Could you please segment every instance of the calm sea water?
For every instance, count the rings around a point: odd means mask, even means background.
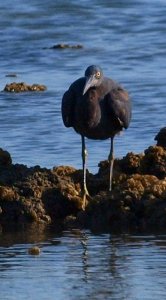
[[[146,236],[122,235],[118,236],[105,234],[96,236],[87,231],[72,230],[64,232],[63,235],[44,232],[39,233],[29,232],[27,236],[26,233],[5,234],[0,249],[0,281],[1,299],[6,300],[22,300],[33,299],[50,300],[54,299],[63,300],[83,300],[87,299],[100,300],[110,299],[149,300],[163,300],[166,296],[166,236]],[[28,249],[35,244],[40,247],[41,251],[40,256],[33,256],[28,254]]]
[[[87,66],[91,64],[99,64],[103,69],[106,75],[118,81],[130,92],[133,103],[133,116],[130,128],[121,136],[116,138],[116,156],[121,157],[130,151],[141,152],[150,145],[154,143],[153,138],[162,126],[166,126],[165,119],[166,108],[165,93],[165,40],[166,28],[165,24],[166,6],[165,0],[125,0],[112,0],[48,1],[31,0],[27,1],[17,0],[5,0],[0,3],[1,20],[0,25],[0,64],[1,68],[0,79],[0,142],[0,147],[7,150],[11,153],[14,163],[23,163],[29,166],[38,164],[47,167],[52,167],[59,164],[81,167],[80,146],[80,137],[71,129],[65,128],[62,123],[60,111],[62,95],[71,83],[77,78],[82,76]],[[95,236],[89,232],[76,232],[63,232],[60,236],[52,233],[39,234],[35,237],[28,233],[16,232],[9,234],[0,234],[0,295],[3,300],[28,299],[37,300],[62,299],[128,299],[135,300],[145,299],[149,300],[166,299],[166,236],[133,236],[129,235],[115,236],[103,235]],[[87,141],[89,156],[88,166],[91,171],[96,172],[98,162],[108,157],[109,147],[109,141]],[[14,82],[12,81],[45,84],[48,90],[43,93],[9,94],[2,91],[6,83]],[[53,50],[48,48],[58,43],[82,44],[84,49],[77,49]],[[27,249],[36,243],[40,246],[42,251],[40,257],[32,257],[27,253]],[[5,77],[11,73],[16,73],[16,78]]]

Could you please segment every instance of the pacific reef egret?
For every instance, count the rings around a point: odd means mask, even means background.
[[[96,140],[104,140],[110,138],[111,140],[109,158],[109,166],[110,170],[109,183],[109,191],[113,190],[112,189],[113,163],[114,162],[113,143],[115,135],[124,129],[128,128],[131,118],[131,101],[128,93],[121,85],[109,78],[104,77],[102,69],[98,66],[92,65],[85,70],[85,76],[80,78],[73,82],[69,88],[64,94],[62,100],[62,117],[65,127],[73,127],[77,133],[81,134],[82,146],[83,179],[83,203],[82,208],[85,209],[86,203],[86,196],[89,196],[86,184],[86,164],[87,152],[85,144],[85,138]]]

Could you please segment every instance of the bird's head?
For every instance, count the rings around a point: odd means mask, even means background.
[[[85,72],[85,76],[86,80],[85,85],[83,91],[83,95],[87,92],[89,88],[99,86],[101,83],[103,79],[103,74],[102,70],[99,66],[93,65],[92,65],[88,67]]]

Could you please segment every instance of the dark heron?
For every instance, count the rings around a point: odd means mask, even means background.
[[[102,70],[99,66],[92,65],[87,68],[85,72],[85,76],[80,78],[74,82],[64,94],[62,101],[62,116],[65,127],[73,127],[77,133],[81,134],[82,144],[82,152],[83,174],[83,209],[85,209],[86,201],[86,196],[89,195],[86,185],[86,165],[87,151],[85,145],[85,137],[96,140],[104,140],[110,138],[111,140],[109,159],[110,172],[109,181],[109,191],[112,191],[112,181],[114,157],[113,152],[113,141],[116,134],[120,132],[123,128],[127,129],[131,119],[131,104],[128,92],[117,83],[111,79],[104,77]]]

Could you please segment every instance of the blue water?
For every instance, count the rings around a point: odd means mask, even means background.
[[[73,230],[63,232],[63,235],[44,232],[36,233],[15,233],[15,237],[9,233],[4,234],[4,240],[0,248],[0,279],[1,299],[8,300],[22,300],[33,299],[50,300],[55,299],[62,300],[91,299],[96,300],[111,299],[148,300],[165,299],[166,295],[166,235],[161,235],[157,236],[153,235],[143,236],[123,234],[119,236],[106,234],[94,236],[90,232],[86,231]],[[35,243],[41,250],[40,256],[32,256],[28,254],[28,250]]]
[[[165,90],[165,41],[166,27],[165,23],[166,7],[165,0],[152,1],[146,0],[112,0],[48,1],[31,0],[27,1],[15,0],[5,0],[0,3],[1,20],[0,25],[0,64],[1,68],[0,77],[0,147],[7,150],[11,153],[14,163],[22,163],[32,166],[37,164],[47,167],[52,167],[56,165],[71,165],[77,168],[81,168],[80,143],[80,137],[72,129],[63,127],[60,110],[62,95],[72,82],[83,75],[87,66],[91,64],[99,64],[103,69],[106,75],[120,82],[129,92],[132,98],[133,106],[133,118],[129,129],[122,135],[117,137],[115,147],[116,157],[124,156],[128,152],[142,152],[150,145],[154,144],[154,137],[161,127],[166,126],[165,115],[166,111]],[[166,298],[166,241],[165,236],[134,236],[130,235],[116,236],[103,235],[95,236],[89,232],[64,232],[60,235],[48,232],[40,234],[34,230],[33,235],[24,232],[7,234],[2,232],[0,236],[0,298],[4,300],[28,299],[37,300],[65,299],[69,300],[80,299],[125,299],[138,300],[142,299],[153,300]],[[88,159],[88,168],[93,172],[97,171],[98,162],[105,159],[108,155],[110,141],[92,141],[88,140],[87,145],[89,154]],[[12,81],[43,84],[47,85],[47,91],[39,93],[12,94],[3,92],[4,86]],[[58,43],[83,44],[83,49],[74,49],[54,50],[49,48]],[[42,249],[39,257],[33,257],[28,254],[28,248],[36,244]],[[5,77],[11,73],[15,73],[17,78]]]
[[[31,0],[27,2],[19,0],[15,1],[6,0],[0,4],[1,17],[0,28],[0,63],[1,67],[0,82],[0,91],[4,88],[5,84],[15,81],[20,82],[45,84],[48,90],[43,93],[15,94],[0,93],[0,118],[1,122],[0,133],[1,147],[7,150],[11,153],[14,163],[23,163],[29,166],[38,164],[47,167],[52,167],[59,164],[81,167],[80,147],[80,136],[75,133],[73,129],[64,127],[61,118],[60,108],[62,95],[72,82],[83,75],[87,66],[91,64],[99,64],[103,69],[106,75],[120,82],[129,92],[132,98],[133,106],[133,117],[130,127],[123,135],[116,138],[115,150],[117,158],[123,156],[128,152],[141,152],[150,145],[154,143],[154,137],[161,127],[165,126],[165,112],[166,108],[165,95],[165,35],[166,31],[165,20],[166,6],[165,1],[133,1],[129,0],[123,1],[102,1],[96,0],[90,1],[47,1]],[[89,155],[88,166],[91,171],[96,172],[98,162],[108,157],[110,141],[91,141],[87,140],[87,144]],[[70,49],[60,50],[46,49],[58,43],[83,44],[83,49]],[[16,73],[16,78],[5,77],[11,73]]]

